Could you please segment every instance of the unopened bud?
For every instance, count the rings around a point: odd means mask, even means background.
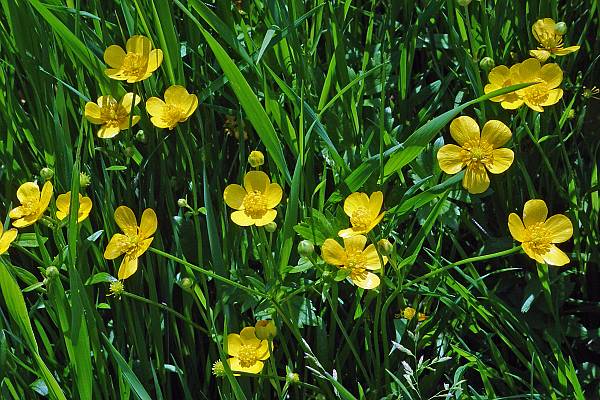
[[[289,372],[286,376],[286,381],[291,385],[296,385],[300,383],[300,378],[298,373],[293,372]]]
[[[46,275],[50,280],[59,276],[59,270],[54,266],[49,266],[46,270]]]
[[[277,229],[277,225],[276,223],[272,221],[265,225],[264,227],[267,232],[272,233]]]
[[[51,168],[45,167],[46,168],[42,168],[40,172],[40,176],[46,181],[47,181],[53,178],[54,174],[54,172]]]
[[[258,151],[252,151],[248,157],[248,163],[252,166],[250,167],[256,168],[264,164],[264,156],[262,152]]]
[[[193,280],[188,277],[186,277],[181,280],[181,285],[183,289],[191,289],[194,284]]]
[[[567,26],[565,22],[557,22],[555,25],[554,29],[556,34],[560,35],[564,35],[567,31]]]
[[[469,5],[470,4],[472,0],[457,0],[457,3],[461,6],[465,7]]]
[[[145,143],[146,143],[147,139],[144,131],[142,130],[140,130],[136,133],[135,138],[138,142]]]
[[[178,207],[179,207],[183,208],[188,206],[188,203],[186,199],[184,198],[179,198],[177,202]]]
[[[483,71],[488,71],[495,67],[495,63],[493,59],[490,57],[485,57],[481,59],[480,64],[481,69],[485,70]]]
[[[261,320],[256,322],[255,329],[255,334],[258,339],[263,340],[273,340],[277,333],[277,329],[273,320]]]
[[[393,249],[393,244],[387,239],[380,239],[378,243],[378,249],[380,253],[384,256],[388,256],[392,253]]]
[[[302,240],[298,245],[297,249],[299,254],[303,257],[307,257],[311,256],[314,252],[314,247],[313,243],[307,240]]]

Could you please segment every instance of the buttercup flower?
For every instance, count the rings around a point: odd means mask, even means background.
[[[31,225],[40,219],[48,206],[53,193],[53,185],[48,180],[44,185],[41,192],[36,182],[27,182],[21,185],[17,191],[17,197],[22,205],[10,210],[9,217],[16,220],[11,224],[17,228],[21,228]]]
[[[225,201],[228,206],[236,210],[230,215],[233,222],[240,226],[264,226],[275,219],[277,212],[274,208],[280,203],[283,193],[281,187],[276,183],[271,183],[267,174],[261,171],[250,171],[245,175],[244,182],[244,187],[237,184],[231,184],[226,187],[223,195]]]
[[[380,278],[375,274],[369,271],[380,270],[387,262],[387,257],[382,257],[383,265],[373,243],[365,249],[367,238],[361,234],[343,239],[344,243],[344,248],[335,239],[326,239],[322,247],[322,258],[328,263],[349,272],[348,278],[356,285],[365,289],[373,289],[380,285]]]
[[[232,371],[244,372],[256,374],[262,371],[264,365],[263,361],[269,359],[268,340],[260,340],[255,336],[255,327],[245,327],[239,334],[229,334],[227,337],[227,352],[232,357],[227,360]]]
[[[488,75],[489,84],[484,87],[484,91],[486,94],[494,91],[520,83],[518,75],[518,69],[520,64],[516,64],[509,68],[503,64],[492,69]],[[490,100],[494,102],[500,102],[502,107],[505,109],[515,109],[519,107],[523,104],[516,92],[511,92],[509,93],[491,98]]]
[[[564,242],[571,238],[573,231],[572,223],[565,215],[559,214],[547,218],[548,212],[546,204],[543,200],[535,199],[526,202],[524,206],[523,216],[523,220],[515,213],[510,214],[508,220],[508,225],[510,232],[514,239],[522,243],[522,248],[528,256],[540,263],[546,263],[550,265],[561,266],[566,264],[570,261],[567,255],[554,244]]]
[[[522,62],[518,68],[518,78],[520,82],[540,82],[538,83],[516,91],[520,99],[530,108],[536,111],[540,112],[544,111],[543,107],[556,104],[563,97],[563,90],[557,87],[561,84],[563,77],[563,73],[558,64],[552,63],[541,66],[540,62],[533,57]]]
[[[345,229],[338,232],[338,236],[345,238],[367,233],[373,229],[382,219],[385,213],[380,213],[383,202],[383,195],[381,191],[373,192],[370,197],[363,193],[356,192],[349,195],[344,202],[344,211],[350,218],[351,228]]]
[[[69,215],[70,209],[71,191],[59,195],[56,200],[56,204],[57,210],[56,215],[59,220],[63,220]],[[78,217],[77,222],[79,223],[87,218],[92,208],[92,202],[89,197],[85,197],[79,194],[79,204]]]
[[[428,318],[425,314],[419,312],[418,314],[414,308],[410,307],[406,307],[401,313],[399,313],[398,317],[402,317],[408,320],[412,320],[416,315],[417,317],[419,322],[421,322]]]
[[[167,128],[171,130],[179,123],[187,120],[196,109],[198,105],[198,100],[196,94],[189,94],[185,87],[175,85],[168,88],[164,94],[165,101],[155,97],[149,98],[146,103],[146,108],[151,117],[151,121],[157,128]]]
[[[137,35],[130,38],[126,44],[126,52],[119,45],[112,45],[107,48],[104,53],[104,60],[111,68],[105,70],[106,75],[115,80],[125,80],[129,83],[141,81],[149,77],[161,65],[163,58],[163,52],[159,49],[152,49],[152,42],[146,37],[141,35]]]
[[[17,230],[13,228],[3,232],[3,228],[1,224],[0,225],[0,255],[5,254],[8,249],[11,243],[16,239],[17,235]]]
[[[492,120],[486,122],[480,135],[479,127],[475,120],[467,116],[462,116],[453,120],[450,126],[450,132],[452,137],[460,146],[449,144],[443,146],[437,153],[437,158],[441,169],[448,174],[456,174],[466,166],[466,171],[462,183],[464,188],[473,194],[483,193],[488,189],[490,182],[487,171],[493,174],[498,174],[508,170],[514,159],[514,154],[512,150],[500,147],[510,140],[512,135],[510,129],[500,121]]]
[[[120,227],[124,234],[114,234],[107,246],[104,253],[104,258],[111,260],[125,254],[118,272],[118,279],[122,280],[126,279],[135,273],[138,267],[138,259],[149,247],[153,240],[152,236],[157,229],[157,218],[154,210],[148,208],[143,212],[140,224],[138,227],[136,218],[132,210],[125,206],[121,206],[116,209],[114,215],[116,223]]]
[[[119,102],[110,95],[105,95],[98,98],[96,103],[90,102],[86,103],[85,110],[85,116],[92,124],[103,125],[97,133],[98,137],[106,139],[116,136],[121,130],[125,130],[139,122],[140,116],[136,115],[130,116],[133,107],[141,101],[141,97],[131,93],[126,93]]]
[[[551,55],[556,56],[563,56],[579,50],[581,46],[575,46],[563,47],[563,39],[562,37],[564,33],[557,29],[557,25],[553,19],[549,18],[545,18],[536,21],[532,27],[532,31],[533,35],[540,45],[537,50],[530,50],[530,55],[536,58],[541,62],[545,62]]]

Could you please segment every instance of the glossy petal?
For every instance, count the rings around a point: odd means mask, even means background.
[[[545,81],[549,88],[553,89],[557,87],[561,84],[563,77],[563,73],[560,67],[554,63],[549,64],[545,64],[541,69],[539,73],[539,77],[544,81]]]
[[[563,56],[579,50],[580,48],[579,44],[575,46],[571,46],[557,49],[555,52],[556,55]]]
[[[235,211],[231,214],[231,218],[234,223],[240,226],[249,226],[254,225],[254,220],[243,211]]]
[[[484,88],[484,93],[487,94],[493,92],[502,88],[504,86],[500,86],[495,84],[486,84]],[[494,102],[500,102],[504,100],[506,95],[500,95],[498,96],[492,97],[490,100]]]
[[[117,224],[124,233],[128,236],[133,236],[137,235],[138,231],[137,221],[134,213],[129,207],[125,206],[120,206],[115,210],[114,217]]]
[[[548,231],[551,236],[551,243],[561,243],[566,241],[572,237],[573,233],[573,227],[570,219],[564,215],[560,214],[552,216],[545,221],[544,226]]]
[[[113,235],[106,248],[104,254],[104,258],[110,260],[114,259],[118,257],[124,253],[123,250],[128,244],[128,236],[118,233]]]
[[[249,373],[253,374],[257,374],[261,372],[265,364],[261,361],[256,361],[256,363],[249,367],[242,367],[238,358],[231,358],[228,360],[231,371],[233,371]]]
[[[552,54],[547,50],[542,49],[538,49],[536,50],[530,50],[529,52],[530,56],[534,57],[542,63],[546,62],[550,56]]]
[[[156,116],[151,118],[151,121],[154,126],[158,128],[164,129],[165,128],[170,128],[170,126],[168,122],[160,116]]]
[[[139,234],[141,238],[148,238],[156,232],[157,228],[157,217],[155,212],[152,208],[148,208],[144,210],[142,215],[139,230]]]
[[[522,243],[522,247],[526,254],[531,258],[540,263],[544,263],[544,258],[532,248],[528,242]]]
[[[283,195],[282,188],[276,183],[271,183],[267,188],[266,196],[267,200],[267,208],[273,208],[277,206],[281,201]]]
[[[2,228],[0,226],[0,255],[5,253],[8,249],[17,236],[18,232],[16,229],[10,229],[4,232],[2,232]]]
[[[107,139],[115,137],[120,131],[120,129],[121,128],[112,126],[110,127],[109,127],[105,125],[101,127],[97,133],[97,136],[100,138]]]
[[[546,100],[539,105],[543,106],[550,106],[556,104],[563,96],[563,90],[559,88],[558,89],[554,89],[549,91],[547,94],[548,96]]]
[[[321,255],[323,260],[329,264],[338,266],[345,265],[347,258],[346,252],[342,246],[334,239],[326,239],[321,248]]]
[[[523,82],[536,82],[540,80],[538,78],[541,67],[539,60],[533,58],[529,58],[521,63],[518,70],[520,80]]]
[[[479,127],[477,123],[473,118],[466,116],[462,116],[453,120],[450,125],[450,131],[451,135],[456,142],[456,143],[463,147],[467,142],[472,141],[479,141],[480,137],[480,131]]]
[[[178,85],[173,85],[166,89],[164,94],[164,98],[166,103],[178,106],[182,106],[186,104],[189,94],[185,87]]]
[[[155,97],[150,97],[146,102],[146,111],[152,116],[161,116],[166,105],[164,101],[159,98]]]
[[[137,95],[133,93],[126,93],[121,100],[120,103],[127,111],[127,112],[131,112],[132,110],[132,105],[137,105],[139,104],[141,100],[141,96]]]
[[[136,125],[140,120],[140,116],[132,116],[131,118],[127,118],[123,120],[119,126],[120,131],[121,130],[125,130]]]
[[[259,171],[249,171],[244,178],[244,186],[248,192],[254,191],[258,191],[262,193],[265,193],[270,183],[270,180],[266,173]]]
[[[13,221],[12,226],[16,228],[23,228],[31,225],[35,223],[39,218],[40,217],[36,214],[31,214],[17,220]]]
[[[523,216],[523,220],[525,227],[529,227],[537,223],[541,223],[545,221],[547,217],[548,211],[546,204],[543,200],[538,199],[534,199],[526,202],[524,206]]]
[[[568,256],[561,250],[556,246],[552,244],[548,252],[543,255],[543,259],[547,264],[557,266],[562,266],[566,264],[570,261]]]
[[[381,191],[377,191],[372,193],[369,199],[369,203],[368,208],[371,218],[374,219],[378,216],[381,210],[383,203],[383,194]]]
[[[99,106],[95,103],[91,102],[87,102],[85,106],[84,114],[87,120],[95,124],[101,124],[105,121],[101,118],[101,110]]]
[[[472,194],[479,194],[485,192],[488,188],[490,183],[488,175],[484,168],[473,169],[475,168],[467,168],[464,175],[462,183],[464,188],[468,190]]]
[[[544,109],[538,104],[533,103],[526,101],[525,100],[525,104],[530,108],[535,111],[540,112],[544,112]]]
[[[437,159],[441,170],[448,174],[455,174],[462,170],[465,165],[463,161],[463,154],[466,152],[463,148],[453,144],[448,144],[441,147],[437,154]]]
[[[70,191],[66,193],[58,195],[55,203],[58,210],[57,209],[57,214],[56,214],[59,220],[64,220],[62,219],[66,218],[69,213],[70,207],[70,199],[71,193]]]
[[[163,60],[163,53],[161,49],[155,49],[149,52],[148,58],[147,73],[151,73],[158,69],[160,66]],[[145,76],[143,76],[143,79],[146,79],[149,75],[149,74]]]
[[[511,213],[508,218],[508,227],[511,234],[514,239],[522,243],[525,239],[526,231],[522,221],[520,217],[516,213]]]
[[[365,268],[369,270],[377,270],[381,269],[382,265],[378,254],[374,245],[370,244],[363,252],[363,255],[366,259]],[[387,257],[382,256],[383,264],[384,266],[387,262]]]
[[[126,49],[128,53],[135,53],[146,56],[149,56],[150,52],[152,48],[152,44],[149,38],[141,35],[135,35],[128,39],[126,45]]]
[[[198,99],[196,95],[192,94],[188,96],[187,102],[183,105],[182,109],[184,112],[186,118],[188,118],[194,113],[198,106]]]
[[[237,356],[239,353],[239,351],[243,344],[239,334],[229,334],[227,337],[227,354],[231,356]]]
[[[80,200],[78,216],[78,222],[81,222],[86,219],[91,211],[93,205],[91,199],[88,197],[82,197]]]
[[[243,202],[247,194],[246,190],[241,186],[237,184],[230,184],[225,188],[223,196],[225,201],[228,206],[236,210],[243,210]]]
[[[137,271],[138,267],[138,258],[130,258],[129,256],[125,256],[123,259],[118,272],[118,280],[122,280],[126,279],[132,275]]]
[[[124,50],[120,46],[116,45],[110,45],[105,51],[103,56],[105,63],[109,65],[112,68],[119,69],[122,64],[126,54]]]
[[[515,95],[514,97],[510,97],[510,98],[507,96],[504,101],[501,102],[501,106],[505,109],[512,110],[516,109],[520,107],[524,104],[524,101],[517,96]]]
[[[344,246],[346,253],[362,252],[365,247],[367,240],[366,236],[361,235],[357,235],[352,237],[343,239],[344,242]]]
[[[34,202],[38,202],[40,199],[40,190],[38,185],[34,182],[26,182],[20,186],[17,190],[17,197],[20,203]]]
[[[352,216],[353,212],[360,207],[368,209],[369,205],[369,197],[364,193],[356,192],[351,194],[345,199],[344,204],[344,211],[348,216]]]
[[[495,174],[499,174],[506,171],[512,164],[514,160],[514,153],[512,150],[503,148],[493,150],[493,161],[490,163],[485,164],[485,165],[489,172]]]
[[[9,211],[9,218],[13,219],[20,218],[24,216],[25,212],[22,206],[19,206]]]
[[[272,209],[271,209],[266,211],[266,212],[261,218],[253,220],[254,224],[259,227],[259,226],[263,226],[271,222],[276,218],[277,212],[276,210]]]
[[[367,272],[364,278],[361,278],[351,279],[354,284],[364,289],[372,289],[378,287],[380,284],[380,279],[376,274],[369,272]]]
[[[141,240],[138,244],[138,248],[134,256],[137,258],[144,254],[150,246],[153,241],[154,237],[150,237],[150,238],[143,240]]]
[[[41,216],[45,211],[48,207],[53,193],[53,186],[51,182],[47,181],[44,185],[42,189],[38,206],[38,210],[37,212],[38,216]]]
[[[488,81],[492,84],[498,86],[499,88],[504,86],[505,81],[509,80],[509,68],[504,65],[499,65],[491,70],[488,75]]]
[[[385,211],[374,218],[371,223],[368,227],[366,231],[367,232],[371,231],[383,218],[385,214]]]
[[[251,326],[242,329],[240,333],[240,337],[244,345],[251,345],[255,347],[259,346],[261,341],[256,337],[255,331],[255,327]]]
[[[270,355],[268,347],[268,341],[266,340],[262,340],[256,351],[259,360],[267,360],[270,356]]]
[[[347,228],[339,231],[338,236],[342,238],[347,238],[368,232],[365,230],[359,230],[352,227],[351,228]]]
[[[512,136],[512,132],[505,124],[500,121],[496,120],[489,120],[484,126],[482,130],[481,139],[486,141],[495,149],[501,147],[505,144],[510,140]]]

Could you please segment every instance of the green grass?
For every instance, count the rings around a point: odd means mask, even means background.
[[[453,0],[241,1],[242,14],[231,1],[173,0],[0,0],[0,219],[9,228],[8,211],[17,205],[16,190],[23,182],[39,180],[42,167],[52,168],[55,194],[80,191],[94,201],[90,218],[78,226],[73,218],[61,228],[41,222],[22,230],[7,254],[0,256],[0,399],[265,399],[396,398],[539,399],[591,399],[600,397],[600,247],[598,178],[600,102],[583,90],[600,84],[600,9],[596,0],[475,0],[466,8]],[[579,52],[556,59],[564,72],[562,101],[540,113],[525,108],[509,112],[483,95],[488,73],[478,63],[486,55],[498,65],[522,62],[536,45],[530,26],[544,16],[567,22],[566,44],[581,44]],[[369,235],[370,242],[389,237],[395,247],[376,290],[362,290],[333,276],[336,270],[320,259],[320,245],[349,224],[342,208],[344,197],[355,191],[369,192],[384,191],[385,219]],[[442,173],[435,152],[451,140],[447,125],[458,115],[469,115],[480,123],[497,118],[512,128],[515,162],[507,172],[493,177],[490,191],[472,196],[461,188],[460,177]],[[563,213],[574,222],[574,238],[561,245],[572,260],[565,268],[537,264],[516,247],[507,227],[507,217],[531,198],[544,198],[552,214]],[[262,150],[267,161],[262,168],[285,191],[273,232],[234,225],[222,195],[227,184],[242,183],[251,150]],[[151,249],[141,257],[139,271],[126,281],[123,297],[107,296],[121,259],[107,262],[102,255],[111,235],[119,231],[112,214],[119,205],[128,205],[138,217],[147,206],[157,210],[159,227]],[[214,361],[227,358],[225,337],[261,319],[273,319],[278,327],[273,353],[260,375],[214,377],[210,371]],[[136,85],[110,80],[104,73],[103,51],[111,44],[123,45],[132,34],[147,35],[166,55],[160,69]],[[140,124],[110,140],[101,140],[83,114],[85,103],[107,93],[117,97],[132,89],[142,96]],[[162,95],[171,84],[180,84],[197,95],[201,105],[188,121],[171,131],[154,128],[143,106],[147,98]],[[393,317],[408,305],[430,316],[423,322]],[[297,245],[304,238],[315,242],[316,253],[309,259],[299,257]],[[226,132],[226,117],[238,119],[238,138]],[[91,186],[80,187],[79,172],[90,175]],[[299,384],[285,379],[289,372],[299,373]],[[186,198],[190,208],[179,208],[179,198]]]

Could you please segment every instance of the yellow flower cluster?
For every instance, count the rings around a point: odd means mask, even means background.
[[[111,45],[105,50],[104,57],[105,62],[111,67],[104,72],[112,79],[135,83],[148,78],[160,67],[163,59],[162,49],[153,49],[149,38],[139,35],[131,37],[127,42],[125,50],[117,45]],[[121,130],[125,130],[137,124],[141,117],[137,115],[132,115],[134,107],[141,101],[141,97],[135,93],[126,93],[119,102],[112,95],[104,95],[98,98],[97,102],[88,102],[85,107],[85,116],[89,122],[102,126],[97,133],[98,137],[106,139],[115,137]],[[189,93],[183,86],[173,85],[166,89],[164,96],[164,101],[156,97],[150,97],[146,102],[146,110],[150,114],[152,124],[158,128],[174,129],[179,123],[184,122],[191,116],[198,106],[197,96]]]

